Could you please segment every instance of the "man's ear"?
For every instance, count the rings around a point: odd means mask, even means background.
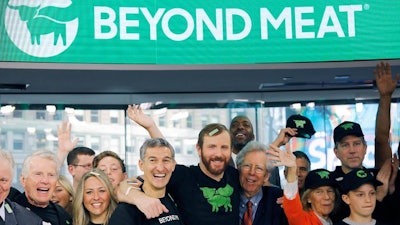
[[[139,160],[138,164],[141,171],[143,171],[143,161],[141,160]]]
[[[197,144],[196,143],[196,148],[199,158],[201,158],[201,147]]]
[[[25,182],[26,178],[22,176],[22,173],[20,176],[20,183],[25,190]]]
[[[337,148],[334,148],[334,153],[337,158],[340,158],[338,156],[338,152]]]
[[[68,171],[73,177],[74,175],[74,169],[75,169],[73,165],[68,165]]]

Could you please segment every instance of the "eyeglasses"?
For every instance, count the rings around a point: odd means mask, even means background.
[[[92,169],[93,165],[92,167],[92,164],[81,165],[79,164],[73,164],[73,166],[77,166],[82,167],[86,169]]]
[[[244,171],[248,172],[249,171],[253,169],[253,168],[255,169],[255,173],[256,173],[260,174],[265,172],[266,170],[265,168],[259,165],[254,165],[254,166],[251,164],[242,164],[240,168]]]

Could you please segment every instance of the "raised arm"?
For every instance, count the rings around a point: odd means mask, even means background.
[[[384,163],[387,159],[391,158],[392,154],[389,139],[390,126],[391,122],[390,117],[390,111],[391,101],[392,95],[397,86],[399,78],[399,73],[393,79],[392,76],[391,66],[387,63],[381,62],[379,65],[378,63],[374,72],[373,71],[376,83],[380,96],[378,109],[376,118],[375,131],[375,167],[380,168]]]
[[[281,129],[277,137],[271,144],[278,147],[285,145],[289,142],[291,138],[295,136],[297,133],[297,129],[293,128],[285,128]]]
[[[163,212],[168,213],[168,209],[163,205],[159,199],[148,196],[139,189],[141,188],[136,188],[134,185],[130,184],[128,180],[123,180],[125,181],[120,182],[116,191],[116,194],[119,202],[125,202],[134,205],[136,205],[139,210],[144,213],[147,219],[155,218],[162,214]]]
[[[147,130],[151,138],[164,138],[164,137],[152,118],[146,115],[138,105],[128,105],[127,112],[128,117],[133,121]]]
[[[61,127],[57,126],[58,143],[57,156],[61,165],[63,164],[69,152],[76,146],[78,142],[78,137],[73,140],[71,138],[71,132],[72,128],[71,124],[67,121],[63,121]]]

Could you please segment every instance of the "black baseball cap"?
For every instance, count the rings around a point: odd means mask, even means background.
[[[338,185],[337,184],[330,171],[329,171],[325,169],[315,169],[317,170],[313,170],[308,173],[305,179],[304,188],[305,190],[310,189],[314,189],[323,186],[328,186],[335,187]]]
[[[350,191],[354,190],[360,187],[360,186],[364,184],[369,183],[375,186],[375,187],[379,186],[383,184],[382,182],[378,181],[372,172],[365,169],[355,169],[350,172],[344,175],[343,180],[339,181],[339,185],[342,191],[342,193],[346,194]]]
[[[337,126],[334,130],[334,134],[333,139],[334,137],[334,142],[340,142],[342,138],[346,137],[344,136],[353,135],[359,137],[363,137],[364,135],[359,124],[354,122],[349,121],[345,121]]]
[[[315,133],[316,132],[314,129],[312,122],[308,118],[301,115],[291,115],[287,120],[286,127],[295,128],[296,128],[298,133],[297,133],[296,137],[306,138],[310,139]]]

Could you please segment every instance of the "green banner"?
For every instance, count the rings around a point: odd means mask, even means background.
[[[238,64],[335,61],[389,59],[400,58],[400,1],[386,0],[293,0],[289,1],[279,0],[204,0],[198,1],[186,0],[35,0],[0,0],[0,61],[29,62],[88,63],[145,64]]]

